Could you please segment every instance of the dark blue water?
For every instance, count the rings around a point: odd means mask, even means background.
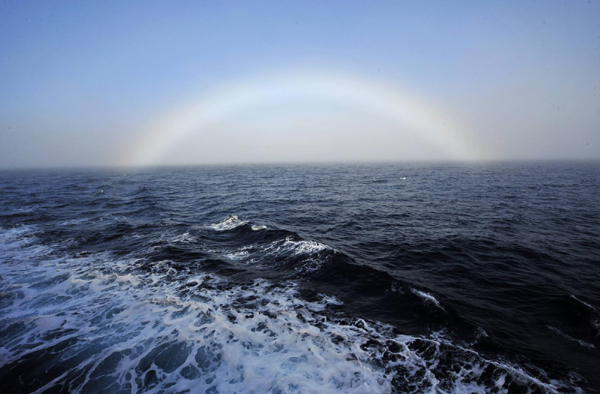
[[[511,393],[598,392],[600,363],[600,163],[574,164],[399,165],[207,167],[131,171],[109,170],[13,171],[0,173],[0,380],[3,393],[57,392],[358,393],[430,392],[441,393]]]

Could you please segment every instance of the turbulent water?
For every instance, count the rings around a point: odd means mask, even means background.
[[[189,393],[557,393],[599,392],[600,357],[600,163],[574,164],[403,165],[206,167],[125,171],[8,171],[0,173],[0,391],[11,393]]]

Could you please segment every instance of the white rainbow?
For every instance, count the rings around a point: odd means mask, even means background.
[[[433,106],[426,104],[388,83],[349,76],[306,73],[301,73],[275,77],[257,79],[247,82],[236,82],[191,100],[185,105],[168,113],[152,126],[148,132],[123,154],[120,165],[133,166],[141,166],[167,164],[164,161],[165,156],[192,135],[203,132],[209,126],[250,108],[273,105],[294,100],[324,100],[345,105],[353,106],[416,131],[422,139],[440,148],[453,159],[464,160],[478,159],[478,155],[464,135],[464,130],[449,116]]]

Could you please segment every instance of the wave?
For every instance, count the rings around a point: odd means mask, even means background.
[[[327,263],[329,257],[320,255],[324,250],[333,253],[336,251],[331,247],[313,240],[305,240],[293,233],[278,230],[265,235],[255,243],[233,250],[226,251],[222,254],[228,259],[243,262],[254,267],[268,269],[276,268],[280,270],[284,270],[289,269],[294,272],[300,272],[304,273],[313,272],[319,269],[322,265]],[[273,238],[276,239],[272,241],[267,241]]]
[[[438,300],[432,295],[428,293],[411,288],[411,292],[416,295],[418,296],[426,302],[434,305],[438,308],[444,310],[444,309]]]
[[[331,307],[342,304],[335,296],[320,295],[310,302],[299,296],[298,284],[292,281],[276,284],[262,278],[242,284],[233,284],[217,275],[181,269],[167,261],[149,262],[143,259],[117,259],[109,253],[98,253],[80,257],[52,252],[52,258],[29,247],[35,244],[35,230],[0,230],[2,245],[15,245],[22,253],[11,253],[9,260],[3,253],[15,248],[1,248],[0,280],[3,290],[0,305],[0,380],[14,384],[9,390],[29,392],[64,389],[71,392],[107,391],[160,392],[202,391],[225,393],[299,393],[485,392],[528,391],[577,391],[566,383],[555,381],[544,382],[505,362],[488,360],[472,350],[460,347],[447,340],[400,334],[391,326],[361,318],[350,318],[330,312]],[[286,239],[281,242],[289,253],[316,253],[328,249],[321,244]],[[25,237],[31,243],[20,244]]]
[[[196,241],[197,239],[198,238],[192,235],[188,232],[183,233],[173,237],[170,241],[177,243],[182,243],[184,244],[188,243],[192,243]]]
[[[581,300],[574,295],[571,294],[570,297],[578,302],[583,305],[592,310],[596,312],[598,312],[596,308],[589,304]]]
[[[327,245],[311,240],[293,239],[294,238],[288,235],[285,239],[276,241],[266,246],[263,250],[266,254],[274,255],[291,254],[296,256],[306,254],[310,254],[326,250],[334,250]]]
[[[224,231],[231,230],[244,225],[248,223],[247,221],[241,221],[237,215],[229,215],[228,217],[217,223],[211,224],[207,226],[217,231]]]
[[[595,349],[595,345],[573,337],[561,330],[555,327],[551,326],[548,325],[547,328],[559,335],[573,342],[577,343],[582,346],[592,349]]]
[[[241,220],[237,215],[230,215],[224,219],[220,222],[208,225],[207,227],[217,231],[227,231],[231,230],[250,224],[250,222]],[[269,228],[265,225],[259,224],[251,224],[250,229],[253,231],[257,231],[266,230]]]

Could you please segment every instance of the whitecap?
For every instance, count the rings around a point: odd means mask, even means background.
[[[426,302],[434,304],[437,307],[443,310],[445,310],[444,309],[438,300],[432,295],[428,293],[411,288],[411,291],[416,295],[423,299]]]
[[[188,232],[185,232],[185,233],[175,236],[171,239],[172,242],[181,243],[192,243],[196,241],[196,237],[195,237]]]
[[[284,239],[275,241],[265,247],[264,250],[267,253],[278,255],[278,254],[291,253],[294,255],[309,254],[322,251],[327,249],[332,250],[332,248],[327,245],[311,240],[294,240],[289,236]]]
[[[238,227],[242,226],[248,223],[247,221],[241,221],[237,215],[231,215],[217,223],[208,225],[208,227],[213,229],[217,231],[222,231],[231,230]]]
[[[243,260],[247,259],[250,255],[250,253],[251,247],[245,247],[240,250],[233,252],[224,254],[226,255],[224,256],[231,260]]]

